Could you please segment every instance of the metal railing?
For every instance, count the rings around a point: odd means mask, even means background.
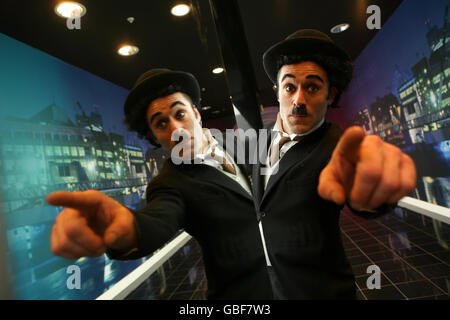
[[[97,298],[96,300],[121,300],[125,298],[134,290],[174,254],[188,242],[192,238],[187,232],[183,232],[158,251],[150,258],[122,279],[112,287]]]

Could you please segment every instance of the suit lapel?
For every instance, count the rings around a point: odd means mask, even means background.
[[[309,144],[301,143],[304,141],[300,141],[291,148],[282,158],[279,163],[279,167],[277,173],[270,176],[265,192],[265,194],[269,193],[276,184],[286,173],[290,169],[304,162],[308,154],[313,150],[314,144]]]
[[[252,200],[252,196],[246,192],[240,184],[233,179],[229,177],[225,174],[214,168],[208,165],[202,164],[182,164],[175,166],[182,168],[182,170],[193,178],[201,180],[205,182],[215,184],[235,192]],[[250,189],[252,185],[248,174],[248,170],[244,164],[237,163],[236,154],[236,150],[231,150],[233,151],[227,153],[232,156],[235,162],[239,167],[242,174],[249,184]],[[224,142],[224,136],[213,136],[218,141],[220,146],[226,151],[226,145]],[[230,138],[235,138],[233,145],[234,149],[238,148],[237,147],[237,140],[234,136]]]
[[[274,187],[283,177],[290,169],[298,165],[300,165],[305,161],[307,157],[313,150],[317,143],[320,139],[325,133],[328,125],[324,124],[315,132],[311,134],[306,136],[300,141],[292,147],[283,157],[279,162],[279,167],[277,173],[270,176],[267,186],[263,192],[263,194],[259,203],[261,203]],[[265,187],[262,185],[263,191]],[[262,177],[259,178],[264,181]]]
[[[177,166],[186,173],[194,179],[201,180],[207,183],[215,184],[239,194],[249,199],[252,199],[250,195],[246,192],[240,184],[234,180],[218,170],[208,165],[202,164],[181,164]]]
[[[252,166],[253,188],[253,196],[256,208],[258,209],[264,195],[265,190],[264,186],[265,176],[261,174],[262,171],[265,167],[266,157],[272,141],[276,137],[272,133],[271,127],[268,131],[266,139],[266,149],[262,151],[259,150],[260,145],[258,144],[258,151],[254,151],[259,153],[264,151],[265,155],[259,154],[257,163]],[[259,139],[263,138],[260,135]]]

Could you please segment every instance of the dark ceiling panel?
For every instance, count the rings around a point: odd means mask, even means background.
[[[259,0],[257,1],[239,1],[240,8],[248,45],[252,57],[253,65],[261,96],[261,103],[265,106],[276,105],[275,96],[271,88],[271,84],[263,69],[262,60],[263,53],[271,46],[285,38],[297,30],[307,28],[317,29],[327,34],[338,44],[347,50],[352,58],[356,58],[378,30],[367,30],[366,21],[368,16],[366,12],[368,5],[378,5],[381,9],[381,26],[402,2],[401,0],[347,0],[341,1],[319,0],[310,1],[292,0]],[[343,22],[350,23],[350,28],[341,34],[331,34],[330,29],[334,26]]]
[[[216,75],[211,72],[212,68],[222,63],[214,26],[210,13],[208,0],[193,1],[193,11],[188,16],[176,18],[169,13],[173,2],[164,0],[152,1],[120,1],[88,0],[80,1],[87,9],[87,14],[81,18],[81,30],[69,30],[66,26],[66,20],[57,16],[54,12],[54,7],[58,1],[25,1],[3,0],[0,5],[1,18],[0,22],[1,32],[18,40],[127,89],[131,88],[139,75],[152,67],[165,67],[191,72],[197,77],[204,91],[202,105],[209,105],[213,108],[202,112],[209,118],[225,117],[233,114],[224,74]],[[123,57],[115,53],[120,45],[129,41],[139,46],[140,52],[135,56]],[[131,15],[135,20],[131,25],[127,20]]]

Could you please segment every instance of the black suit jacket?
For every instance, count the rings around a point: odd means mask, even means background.
[[[290,299],[355,299],[354,277],[342,244],[339,223],[340,212],[343,207],[322,199],[317,192],[319,174],[329,161],[342,132],[336,124],[324,123],[318,130],[306,136],[289,150],[280,161],[278,172],[270,177],[266,189],[264,189],[264,177],[260,174],[262,165],[258,164],[253,167],[254,198],[257,215],[262,222],[268,254],[275,272],[283,289],[284,296]],[[377,217],[384,212],[379,212],[370,218]],[[270,146],[270,135],[266,144]]]
[[[168,159],[159,175],[150,182],[147,189],[147,207],[135,212],[135,220],[138,233],[139,250],[125,257],[117,256],[114,252],[110,252],[110,257],[118,259],[134,259],[148,255],[161,247],[183,228],[198,241],[202,249],[204,265],[208,283],[208,299],[272,299],[272,293],[266,267],[263,249],[257,222],[253,199],[238,183],[216,169],[204,164],[186,164],[176,165]],[[241,171],[246,175],[247,168],[240,164]]]

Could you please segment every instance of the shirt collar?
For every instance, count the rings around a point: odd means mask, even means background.
[[[203,128],[203,133],[205,137],[206,137],[208,141],[208,145],[204,153],[198,154],[195,155],[194,159],[206,160],[205,159],[206,157],[211,154],[213,150],[217,147],[218,143],[218,142],[211,134],[208,128]]]

